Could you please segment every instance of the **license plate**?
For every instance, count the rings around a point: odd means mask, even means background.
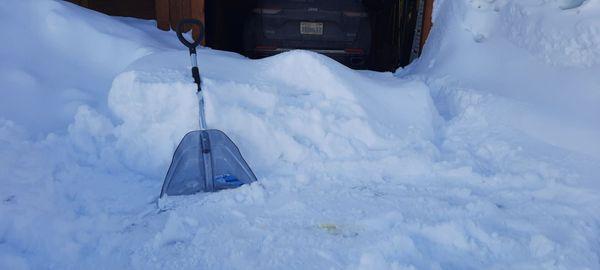
[[[300,30],[301,34],[308,35],[323,35],[323,23],[319,22],[301,22],[300,25]]]

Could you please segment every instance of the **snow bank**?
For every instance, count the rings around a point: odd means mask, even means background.
[[[510,2],[506,6],[498,7],[501,11],[499,27],[504,31],[500,33],[508,38],[510,42],[526,50],[536,57],[552,65],[576,67],[591,67],[600,65],[600,21],[596,18],[600,8],[600,4],[596,1],[570,1],[558,1],[541,6],[534,1],[519,1]]]
[[[5,0],[0,7],[0,15],[5,26],[0,29],[0,36],[5,38],[0,55],[0,90],[3,97],[0,101],[0,116],[26,127],[31,136],[42,137],[51,132],[64,132],[71,121],[78,107],[85,104],[97,107],[105,112],[106,89],[110,86],[111,79],[133,61],[154,51],[160,44],[141,30],[102,14],[82,9],[72,4],[61,1],[35,1]],[[20,107],[24,104],[29,104],[27,108]],[[169,48],[163,44],[161,49]],[[146,23],[146,29],[151,25]]]
[[[501,118],[502,122],[520,130],[526,134],[554,145],[600,158],[600,145],[596,138],[600,137],[600,125],[596,118],[600,113],[600,77],[596,75],[600,70],[600,22],[598,18],[600,7],[598,1],[449,1],[436,1],[435,24],[421,60],[401,74],[423,74],[436,94],[439,86],[474,89],[511,99],[521,104],[518,111],[502,110],[496,118]]]
[[[210,128],[222,129],[238,142],[242,151],[259,170],[268,172],[285,164],[301,164],[310,160],[352,160],[363,159],[371,151],[386,151],[417,139],[426,141],[433,138],[433,124],[436,113],[426,87],[422,84],[414,82],[391,85],[376,81],[349,70],[321,55],[302,51],[294,51],[251,64],[247,59],[228,59],[229,74],[239,74],[233,78],[220,74],[213,78],[208,71],[204,78],[207,121]],[[186,76],[188,72],[185,68],[183,53],[156,53],[130,66],[129,70],[116,78],[109,95],[109,107],[121,124],[115,127],[116,149],[122,153],[125,163],[140,172],[157,170],[154,175],[159,176],[170,160],[174,148],[185,133],[198,128],[198,109],[194,86]],[[171,58],[181,65],[174,71],[159,66],[150,71],[147,62],[172,62]],[[202,69],[211,69],[213,55],[203,52],[199,54]],[[387,114],[395,115],[392,120]]]

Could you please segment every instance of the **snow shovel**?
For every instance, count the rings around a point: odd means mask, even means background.
[[[204,101],[200,75],[197,63],[196,48],[200,43],[204,32],[203,25],[200,21],[193,19],[182,19],[177,26],[177,35],[179,39],[189,50],[192,66],[191,70],[194,81],[197,85],[197,95],[199,103],[199,112],[200,130],[192,131],[185,135],[176,149],[161,190],[160,198],[169,196],[188,195],[204,192],[213,192],[233,188],[256,181],[256,177],[242,156],[238,148],[224,132],[214,129],[207,129],[204,112]],[[182,35],[185,25],[194,25],[200,28],[200,37],[191,43]]]

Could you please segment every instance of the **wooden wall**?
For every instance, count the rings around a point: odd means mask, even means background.
[[[433,4],[434,0],[425,0],[424,14],[423,19],[423,26],[421,40],[420,42],[421,52],[429,35],[432,27],[433,25],[432,20]]]
[[[164,30],[175,29],[180,19],[187,18],[193,18],[205,22],[205,0],[154,0],[155,4],[155,11],[158,28]],[[193,35],[197,38],[199,29],[193,28]]]

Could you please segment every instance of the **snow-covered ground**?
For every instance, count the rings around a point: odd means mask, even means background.
[[[202,48],[198,55],[206,93],[208,126],[225,131],[237,144],[260,181],[238,189],[175,199],[166,212],[157,211],[156,200],[174,148],[186,132],[197,128],[197,105],[186,52],[171,33],[156,30],[153,22],[105,16],[64,2],[4,0],[0,6],[0,103],[0,269],[484,269],[600,269],[600,75],[600,1],[534,0],[436,0],[435,26],[421,59],[394,74],[350,70],[323,56],[305,51],[295,51],[262,60],[250,60],[236,54]]]

